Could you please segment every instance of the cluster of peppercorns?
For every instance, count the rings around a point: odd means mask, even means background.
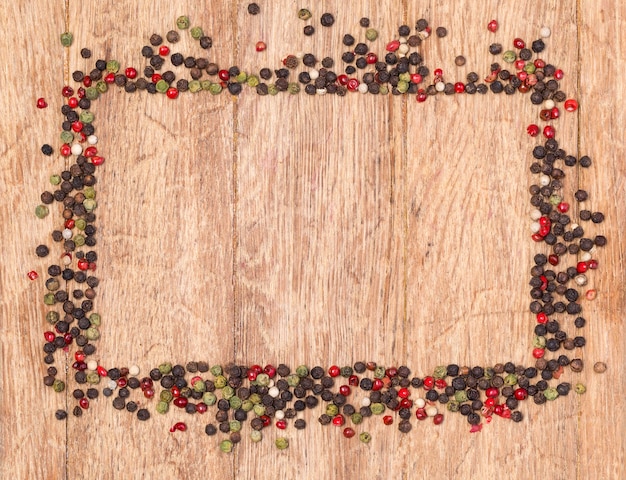
[[[531,396],[537,405],[569,393],[572,387],[567,381],[552,385],[568,366],[574,373],[583,370],[583,360],[563,355],[547,360],[544,353],[583,347],[586,340],[581,336],[570,337],[554,315],[564,313],[575,318],[573,324],[578,330],[584,326],[579,289],[587,284],[586,272],[597,268],[596,248],[607,244],[604,235],[586,238],[582,226],[573,224],[563,193],[564,170],[555,165],[590,167],[591,161],[586,155],[577,160],[558,146],[553,125],[547,123],[542,131],[546,143],[534,147],[531,171],[539,180],[530,187],[532,209],[532,239],[552,247],[552,254],[536,254],[531,272],[531,312],[536,315],[534,347],[535,366],[526,367],[509,362],[487,367],[438,366],[430,375],[415,378],[407,366],[385,368],[374,363],[357,362],[352,366],[330,368],[298,366],[293,373],[289,366],[210,366],[205,362],[191,362],[184,366],[165,363],[139,378],[139,367],[107,369],[88,357],[95,355],[101,319],[93,304],[99,280],[94,274],[96,267],[96,168],[105,161],[98,151],[91,104],[114,84],[129,93],[143,90],[176,98],[181,91],[240,94],[246,85],[261,95],[286,92],[314,94],[358,92],[377,94],[415,94],[418,103],[435,94],[529,93],[532,104],[541,105],[539,120],[550,123],[560,117],[559,103],[570,113],[579,107],[558,88],[564,72],[534,56],[546,48],[542,39],[533,42],[529,50],[522,39],[514,39],[512,51],[493,43],[488,50],[511,66],[511,71],[494,62],[482,84],[477,73],[467,74],[466,82],[446,83],[440,68],[431,73],[417,49],[433,32],[425,19],[417,20],[414,33],[406,24],[399,27],[398,36],[387,43],[381,59],[367,46],[379,37],[367,18],[360,19],[364,40],[359,43],[353,35],[345,34],[341,41],[349,50],[342,54],[343,72],[334,73],[335,60],[326,56],[319,62],[315,54],[287,55],[278,69],[261,68],[257,74],[243,72],[237,67],[221,68],[206,57],[195,57],[171,52],[171,46],[179,42],[180,32],[171,29],[164,38],[154,33],[141,53],[148,62],[141,78],[133,66],[121,73],[119,61],[98,59],[90,72],[74,71],[72,77],[79,87],[64,86],[60,152],[68,168],[50,179],[53,191],[44,191],[35,213],[40,219],[48,215],[50,203],[62,203],[62,225],[52,232],[52,239],[63,246],[59,262],[48,266],[44,303],[50,307],[45,318],[51,328],[44,332],[44,362],[49,366],[43,382],[59,393],[66,389],[53,364],[55,352],[76,346],[72,367],[77,388],[71,393],[77,402],[72,411],[78,417],[100,393],[112,398],[113,408],[135,413],[140,420],[148,420],[151,412],[141,404],[154,400],[157,413],[165,414],[172,406],[193,414],[205,414],[212,407],[218,410],[205,429],[206,434],[227,433],[219,448],[229,452],[241,439],[243,421],[250,420],[252,441],[261,440],[261,431],[273,424],[280,429],[306,427],[303,411],[324,407],[318,423],[339,426],[347,439],[355,436],[365,418],[379,416],[387,426],[396,422],[401,433],[411,431],[413,415],[419,422],[431,418],[434,424],[443,423],[444,411],[460,412],[476,432],[495,415],[521,422],[520,402]],[[188,30],[204,51],[212,48],[212,39],[199,27],[190,28],[189,18],[182,16],[175,21],[179,30]],[[579,221],[603,222],[603,214],[580,209]],[[185,66],[191,79],[178,78],[172,69],[161,72],[169,60],[173,68]],[[557,271],[550,269],[563,264],[565,255],[580,256],[574,264]],[[319,20],[323,27],[333,26],[335,17],[326,12]],[[40,258],[49,255],[49,246],[40,245],[34,250]],[[577,202],[586,202],[588,193],[580,189],[574,195]],[[297,17],[308,22],[312,17],[311,12],[301,8]],[[526,131],[535,138],[542,130],[534,123]],[[185,431],[187,424],[178,421],[170,431]],[[53,155],[54,148],[47,144],[41,148],[43,155]],[[251,16],[261,13],[257,4],[247,6]],[[283,436],[276,441],[277,448],[287,448],[288,442]],[[439,39],[448,35],[444,26],[434,30]],[[366,444],[372,437],[364,430],[358,436]],[[306,36],[315,33],[315,28],[309,24],[303,29]],[[61,37],[64,47],[72,44],[68,33]],[[92,58],[90,49],[81,49],[83,59]],[[289,81],[292,72],[303,66],[295,81]],[[592,301],[596,290],[587,290],[584,297]],[[46,109],[45,99],[39,98],[36,107]],[[487,28],[495,32],[498,23],[492,20]],[[66,410],[56,412],[58,419],[67,418]],[[583,394],[585,386],[577,383],[575,391]],[[465,64],[465,58],[458,56],[454,63]],[[33,280],[39,276],[34,270],[27,275]],[[130,399],[133,391],[141,392],[137,399]],[[551,32],[544,28],[541,36],[547,38]],[[62,280],[73,287],[61,287]]]

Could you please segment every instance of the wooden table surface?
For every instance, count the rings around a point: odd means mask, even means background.
[[[0,478],[24,479],[167,478],[493,478],[626,479],[624,451],[624,372],[625,255],[624,76],[626,4],[618,0],[472,1],[321,1],[260,0],[261,14],[248,15],[247,2],[175,1],[15,1],[4,5],[0,116],[0,243],[1,399]],[[154,411],[155,401],[137,400],[153,414],[147,423],[116,409],[101,395],[80,418],[73,417],[73,352],[57,354],[57,366],[69,385],[61,395],[44,386],[43,336],[48,308],[43,303],[47,266],[60,260],[61,246],[52,242],[50,232],[61,227],[60,206],[42,221],[32,215],[50,178],[70,165],[59,153],[61,90],[75,70],[90,71],[99,57],[143,70],[141,50],[153,33],[166,34],[181,14],[213,38],[209,60],[255,73],[262,67],[279,68],[286,55],[307,52],[335,58],[340,72],[343,33],[364,39],[358,19],[366,15],[381,35],[370,47],[381,54],[401,23],[412,27],[420,17],[449,30],[445,39],[433,35],[419,48],[431,70],[440,66],[447,82],[463,81],[471,70],[484,77],[495,60],[487,46],[499,41],[509,49],[515,36],[532,42],[544,25],[552,29],[541,57],[565,71],[560,88],[581,105],[554,122],[559,144],[569,155],[591,157],[591,168],[567,168],[562,193],[571,203],[574,222],[580,208],[605,213],[604,223],[582,222],[588,236],[605,234],[609,244],[593,253],[599,264],[582,291],[597,289],[595,301],[581,300],[587,327],[575,329],[571,317],[560,315],[565,331],[586,337],[586,347],[556,352],[585,361],[582,373],[566,369],[560,381],[587,385],[584,396],[573,393],[541,406],[528,399],[519,406],[525,418],[520,424],[497,417],[473,434],[464,416],[446,412],[442,426],[412,418],[413,429],[406,435],[374,416],[355,429],[373,434],[369,445],[342,437],[340,428],[318,425],[322,407],[306,412],[306,430],[266,428],[261,443],[250,442],[248,421],[232,454],[219,452],[219,436],[203,434],[215,411],[190,416],[178,409],[162,416]],[[491,366],[502,361],[531,366],[534,317],[528,310],[530,273],[535,253],[550,253],[549,246],[531,241],[528,187],[538,179],[529,170],[534,146],[542,142],[524,132],[530,123],[544,124],[527,95],[438,95],[418,104],[414,95],[280,95],[261,97],[248,87],[240,96],[181,93],[176,101],[142,92],[129,95],[114,87],[93,104],[99,152],[107,159],[97,172],[97,292],[94,309],[103,316],[95,360],[107,367],[140,366],[140,377],[162,362],[224,364],[351,365],[356,361],[373,361],[383,366],[408,365],[416,376],[429,375],[437,365]],[[201,50],[185,31],[173,50],[200,56]],[[318,21],[324,10],[336,14],[335,26],[323,28]],[[74,33],[73,47],[64,50],[58,38],[64,30]],[[578,188],[589,191],[589,200],[578,205],[571,197]],[[39,243],[52,246],[48,258],[38,258],[33,251]],[[296,18],[301,7],[310,7],[314,16],[308,23]],[[282,435],[291,441],[288,450],[277,450],[273,440]],[[57,408],[71,411],[66,422],[54,419]],[[187,422],[187,432],[168,431],[178,420]],[[314,36],[302,35],[306,23],[318,26]],[[46,142],[56,151],[50,158],[39,151]],[[90,61],[80,58],[82,46],[94,51]],[[500,22],[496,33],[485,28],[492,17]],[[594,373],[595,362],[606,362],[606,373]],[[37,97],[46,97],[48,109],[36,109]],[[576,256],[565,255],[561,264],[576,265]],[[265,52],[254,51],[259,39],[267,43]],[[465,55],[465,66],[455,66],[455,56]],[[31,269],[40,274],[35,282],[26,277]]]

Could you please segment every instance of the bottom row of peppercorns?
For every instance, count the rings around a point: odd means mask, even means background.
[[[444,417],[438,405],[450,412],[458,412],[465,416],[473,431],[478,431],[484,418],[488,423],[494,414],[518,422],[524,418],[518,409],[520,402],[531,396],[537,405],[569,394],[573,386],[565,381],[551,387],[549,380],[559,378],[567,365],[575,372],[582,371],[583,361],[562,355],[556,359],[538,359],[533,367],[523,367],[509,362],[491,367],[462,367],[452,364],[435,368],[432,374],[421,378],[412,376],[407,366],[385,368],[372,362],[357,362],[351,367],[332,366],[328,368],[299,366],[293,371],[287,366],[212,366],[205,362],[189,362],[186,367],[164,363],[150,371],[147,377],[130,376],[128,368],[97,369],[98,375],[87,382],[85,371],[77,371],[74,378],[78,384],[91,383],[87,389],[77,388],[71,393],[78,402],[71,413],[79,417],[89,406],[89,401],[99,397],[98,383],[107,381],[101,392],[106,397],[113,397],[113,408],[136,413],[139,420],[147,420],[151,416],[147,408],[140,408],[140,401],[129,400],[133,390],[141,390],[144,402],[157,397],[155,411],[164,414],[173,406],[192,414],[204,414],[212,407],[216,407],[215,422],[207,424],[205,431],[209,437],[219,432],[230,435],[219,447],[226,451],[240,441],[243,423],[249,419],[253,441],[262,439],[261,431],[273,423],[280,430],[286,429],[291,422],[296,429],[304,429],[308,422],[300,414],[325,402],[324,412],[318,417],[319,424],[343,427],[343,436],[350,438],[356,435],[355,427],[368,417],[379,416],[386,425],[394,424],[394,413],[399,417],[398,430],[407,434],[412,428],[412,415],[421,421],[431,417],[434,424],[442,424]],[[54,367],[49,367],[45,383],[61,392]],[[357,392],[364,392],[356,406],[347,400]],[[171,432],[187,430],[185,422],[178,422],[172,427]],[[68,415],[63,409],[56,412],[57,419],[65,419]],[[359,438],[367,444],[371,436],[364,431]],[[585,387],[580,383],[573,388],[578,393],[584,393]],[[418,388],[424,391],[423,397],[413,395]],[[207,379],[199,375],[209,371],[213,378]],[[157,381],[162,389],[156,394]],[[135,366],[132,373],[139,373]]]

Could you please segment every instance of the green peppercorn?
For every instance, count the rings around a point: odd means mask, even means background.
[[[198,40],[204,35],[203,30],[201,27],[194,27],[190,29],[190,32],[191,36],[194,40]]]
[[[158,413],[163,414],[167,413],[169,410],[169,403],[165,401],[159,401],[156,406],[155,408]]]
[[[303,9],[300,9],[297,14],[298,18],[305,21],[310,19],[312,17],[312,13],[307,9]]]
[[[339,409],[337,405],[331,403],[327,405],[326,410],[326,414],[332,417],[338,414]]]
[[[508,63],[512,63],[515,62],[516,58],[516,54],[514,51],[510,50],[509,50],[505,52],[504,52],[502,56],[503,60]]]
[[[359,440],[363,443],[368,444],[371,440],[371,434],[367,432],[363,432],[359,434]]]
[[[408,91],[409,87],[409,83],[403,80],[399,80],[396,87],[399,93],[405,93]]]
[[[586,387],[585,385],[581,383],[577,383],[575,386],[575,392],[578,394],[584,394],[586,391]]]
[[[244,401],[243,401],[240,408],[244,411],[247,412],[251,411],[253,408],[254,404],[248,399]]]
[[[202,393],[206,391],[206,385],[204,381],[196,381],[192,388],[196,392]]]
[[[62,131],[60,135],[60,139],[62,143],[71,143],[74,139],[74,134],[68,131]]]
[[[221,85],[218,83],[212,83],[210,87],[209,91],[212,95],[216,95],[221,93],[223,89]]]
[[[88,111],[82,111],[79,116],[81,122],[88,124],[92,123],[94,120],[95,116],[92,112]]]
[[[72,45],[73,41],[73,34],[70,32],[65,32],[60,35],[60,41],[63,47],[69,47]]]
[[[300,377],[296,374],[291,374],[286,378],[287,382],[290,387],[295,387],[299,385],[300,381]]]
[[[118,61],[114,60],[109,60],[106,64],[106,70],[109,72],[113,73],[117,73],[118,72],[120,68],[120,64]]]
[[[557,389],[553,387],[548,387],[543,393],[546,399],[551,401],[556,399],[559,395]]]
[[[453,412],[458,412],[460,408],[460,403],[456,401],[450,401],[447,405],[447,407],[448,411]]]
[[[265,414],[265,406],[262,404],[255,404],[253,408],[254,413],[258,416],[261,416]]]
[[[249,75],[246,82],[248,86],[254,88],[259,85],[259,78],[255,75]]]
[[[50,183],[55,186],[60,184],[62,180],[60,176],[60,175],[55,174],[50,177]]]
[[[85,245],[85,237],[82,235],[78,234],[73,237],[73,240],[76,247],[80,247]]]
[[[280,437],[275,440],[275,445],[279,450],[283,450],[288,448],[289,444],[288,439],[284,437]]]
[[[268,386],[270,382],[271,378],[270,380],[270,376],[264,373],[260,373],[262,374],[258,374],[255,383],[262,386]]]
[[[96,84],[96,88],[99,93],[106,93],[108,90],[108,86],[106,82],[102,81],[98,81]]]
[[[53,390],[58,393],[63,392],[65,389],[65,383],[62,381],[56,378],[52,386]]]
[[[253,442],[257,443],[261,441],[262,439],[262,432],[259,430],[252,430],[250,434],[250,437]]]
[[[222,375],[223,371],[222,366],[220,365],[215,365],[210,368],[211,375],[212,374],[216,377]]]
[[[49,323],[53,325],[57,322],[59,321],[60,317],[59,313],[55,311],[49,311],[46,315],[46,319]]]
[[[210,91],[210,90],[212,83],[210,80],[206,79],[199,82],[202,90],[206,91]]]
[[[172,401],[174,397],[173,396],[172,392],[168,389],[163,389],[165,390],[162,390],[159,396],[160,401],[162,401],[168,403]]]
[[[54,305],[56,302],[55,297],[53,293],[48,293],[44,295],[44,300],[43,300],[45,305]]]
[[[229,400],[230,408],[234,410],[237,410],[241,408],[243,403],[241,399],[240,398],[236,396],[232,396]]]
[[[303,378],[309,375],[309,369],[308,367],[304,365],[301,365],[297,367],[295,372],[297,376]]]
[[[214,384],[217,389],[221,389],[225,387],[227,385],[227,381],[226,377],[222,375],[218,375],[214,381]]]
[[[350,417],[353,424],[357,425],[363,422],[363,417],[361,413],[355,412]]]
[[[168,91],[169,85],[165,80],[161,79],[156,83],[156,91],[160,93],[164,93]]]
[[[168,362],[164,363],[162,363],[162,364],[158,366],[158,369],[162,375],[166,375],[169,374],[172,370],[172,364]]]
[[[377,366],[374,371],[374,377],[380,379],[382,379],[385,375],[385,367],[381,366]]]
[[[378,32],[376,29],[372,28],[368,28],[365,33],[365,36],[368,41],[375,41],[378,37]]]
[[[279,92],[279,91],[275,84],[269,84],[268,87],[268,93],[273,96],[278,94]]]
[[[233,447],[233,443],[229,440],[224,440],[220,442],[219,447],[222,452],[229,453],[232,451]]]
[[[101,379],[100,375],[96,372],[88,372],[86,378],[87,383],[92,384],[90,385],[95,385],[99,384]]]
[[[49,208],[45,205],[41,204],[36,207],[35,212],[36,217],[42,219],[49,215]]]
[[[370,408],[373,414],[378,415],[382,414],[385,410],[385,405],[382,403],[377,402],[371,404]]]
[[[454,395],[456,401],[460,403],[467,401],[467,395],[465,390],[457,390]]]
[[[184,30],[189,28],[190,24],[190,19],[186,16],[179,16],[176,21],[176,25],[178,29]]]
[[[96,313],[92,313],[91,315],[90,313],[89,320],[91,325],[96,327],[101,325],[101,318],[100,314]]]
[[[231,386],[227,385],[222,389],[222,398],[228,400],[234,396],[234,390]]]
[[[85,336],[91,341],[97,340],[100,336],[100,334],[99,330],[95,327],[89,327],[86,331]]]
[[[261,403],[262,399],[260,395],[256,393],[250,395],[249,400],[255,405]]]
[[[205,392],[203,395],[202,400],[207,406],[211,406],[215,404],[217,401],[217,396],[212,392]]]
[[[92,101],[97,99],[99,97],[100,93],[96,87],[92,86],[85,89],[85,96],[88,100]]]

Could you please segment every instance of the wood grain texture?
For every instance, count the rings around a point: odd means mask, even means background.
[[[521,2],[487,1],[318,2],[309,6],[290,0],[260,1],[261,15],[249,16],[246,2],[78,2],[70,0],[45,6],[22,1],[9,4],[3,27],[5,101],[0,104],[0,219],[0,240],[5,254],[0,266],[1,361],[0,396],[3,417],[0,429],[0,478],[262,478],[272,472],[286,478],[496,478],[619,479],[624,477],[624,390],[619,381],[626,361],[622,332],[625,309],[625,210],[623,36],[626,9],[618,0]],[[143,422],[111,408],[110,399],[98,398],[80,419],[56,422],[53,411],[73,405],[72,357],[67,358],[68,390],[60,395],[44,389],[41,334],[46,310],[41,303],[48,259],[38,259],[32,252],[59,226],[56,212],[40,222],[31,214],[50,175],[68,167],[60,156],[43,157],[38,149],[45,142],[58,148],[60,89],[74,69],[90,70],[96,58],[118,59],[122,65],[144,65],[140,52],[152,33],[165,34],[184,13],[214,38],[209,58],[222,66],[236,64],[246,71],[278,67],[286,55],[303,51],[340,60],[342,33],[364,34],[358,18],[368,16],[381,35],[372,48],[381,52],[400,24],[411,25],[420,17],[449,29],[446,38],[429,38],[420,49],[430,69],[442,67],[446,81],[463,80],[471,70],[484,76],[493,60],[486,47],[495,41],[508,45],[515,36],[534,40],[543,24],[553,29],[542,57],[564,69],[563,90],[580,100],[581,109],[555,122],[560,146],[573,155],[590,155],[594,165],[567,171],[566,196],[583,187],[591,198],[580,207],[605,212],[605,223],[584,225],[588,235],[605,234],[610,243],[597,253],[601,268],[589,276],[589,287],[598,289],[598,300],[584,303],[586,347],[573,352],[585,360],[586,369],[564,381],[585,383],[589,391],[537,407],[529,400],[521,408],[526,418],[520,425],[498,419],[471,436],[464,416],[448,414],[441,428],[418,422],[406,436],[375,418],[363,425],[374,436],[370,445],[344,439],[337,428],[317,425],[320,409],[307,413],[308,428],[301,433],[289,427],[290,449],[280,452],[272,445],[279,431],[266,428],[261,444],[248,441],[249,424],[232,456],[219,453],[216,438],[203,435],[204,425],[212,419],[175,412]],[[163,361],[224,363],[349,364],[357,360],[409,365],[419,377],[441,364],[487,365],[509,360],[530,365],[533,318],[528,312],[528,272],[538,247],[528,239],[531,148],[540,141],[525,136],[526,125],[539,119],[527,96],[438,96],[418,105],[413,96],[259,96],[248,90],[238,97],[182,94],[175,102],[143,92],[131,95],[111,91],[93,105],[101,148],[107,160],[98,175],[98,309],[104,317],[96,358],[104,365],[140,366],[143,374]],[[314,8],[316,35],[304,38],[298,8]],[[75,46],[65,51],[57,38],[66,28],[74,33]],[[330,29],[318,26],[322,11],[334,12],[338,22]],[[173,51],[201,53],[185,34]],[[189,432],[168,433],[173,422],[186,420]],[[493,35],[484,28],[489,19],[498,18],[501,28]],[[592,372],[597,360],[609,364],[604,376]],[[40,112],[33,104],[43,95],[51,106]],[[78,55],[84,45],[95,53],[89,62]],[[25,278],[31,268],[41,273],[36,283]],[[257,40],[268,43],[266,52],[253,51]],[[466,66],[454,65],[456,55],[466,56]]]

